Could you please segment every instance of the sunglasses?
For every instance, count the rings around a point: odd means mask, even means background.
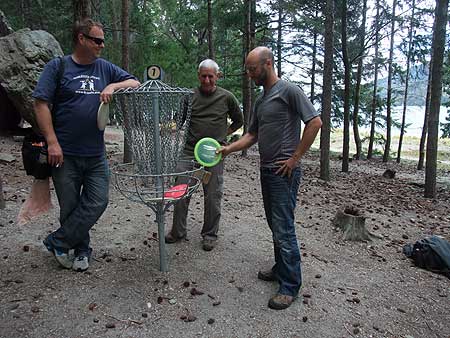
[[[83,34],[84,37],[92,41],[96,44],[100,46],[101,45],[105,43],[105,40],[101,38],[98,38],[90,36],[86,34]]]

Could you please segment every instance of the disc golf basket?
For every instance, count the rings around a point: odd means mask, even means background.
[[[176,169],[185,143],[185,133],[189,125],[191,110],[191,103],[192,91],[182,88],[172,87],[158,80],[149,80],[137,88],[129,88],[116,91],[113,96],[112,109],[115,115],[115,119],[123,125],[125,139],[130,143],[133,163],[120,164],[113,167],[112,172],[115,186],[127,199],[146,205],[156,213],[156,219],[158,226],[158,234],[160,258],[160,271],[168,271],[167,257],[165,245],[164,214],[169,207],[181,199],[189,197],[195,192],[201,182],[202,168],[195,161],[184,163],[179,167],[188,168],[178,173]],[[181,181],[183,184],[176,183]]]

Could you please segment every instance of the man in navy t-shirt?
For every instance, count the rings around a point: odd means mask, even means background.
[[[130,87],[137,87],[140,83],[131,75],[122,69],[99,57],[104,46],[104,34],[102,25],[90,19],[85,19],[76,23],[73,30],[74,51],[71,55],[51,60],[44,68],[33,94],[36,119],[48,145],[48,162],[53,167],[52,176],[60,207],[60,228],[48,236],[43,242],[61,266],[78,271],[84,271],[88,268],[91,254],[89,231],[105,210],[108,202],[109,174],[108,164],[105,155],[104,132],[97,128],[97,113],[100,102],[109,103],[115,90]],[[58,84],[58,73],[62,61],[64,70]],[[74,259],[68,252],[74,250]],[[48,106],[52,105],[52,112]]]

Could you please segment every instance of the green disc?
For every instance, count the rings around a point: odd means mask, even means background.
[[[206,167],[210,167],[214,166],[219,163],[222,157],[222,153],[216,154],[216,150],[221,147],[219,143],[213,138],[205,137],[207,138],[203,138],[196,143],[194,150],[194,154],[195,158],[202,166]]]

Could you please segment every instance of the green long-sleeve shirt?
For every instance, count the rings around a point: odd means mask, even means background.
[[[185,152],[192,155],[196,142],[205,137],[210,137],[215,139],[222,144],[225,142],[228,128],[234,131],[240,128],[243,123],[243,116],[236,97],[230,92],[220,87],[216,87],[216,90],[211,94],[204,94],[198,88],[194,89],[191,117],[186,139]],[[228,126],[227,118],[231,118],[232,124]]]

